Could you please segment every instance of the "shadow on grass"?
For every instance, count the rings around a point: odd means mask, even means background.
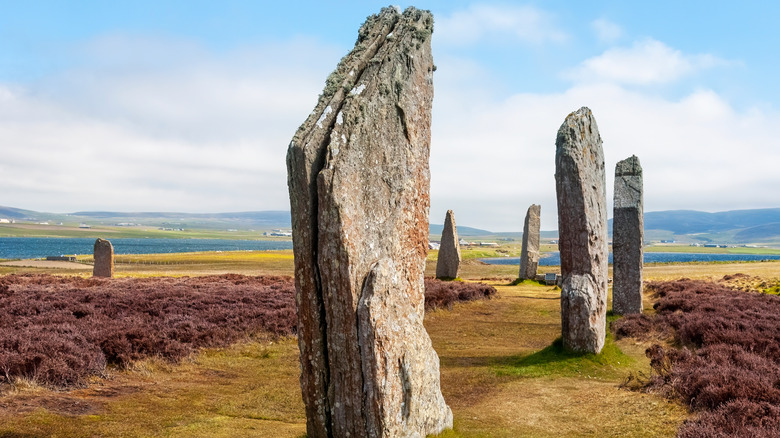
[[[516,278],[516,279],[505,285],[506,286],[515,286],[523,284],[528,285],[536,285],[547,286],[547,284],[543,281],[539,281],[530,279],[526,279]]]
[[[621,368],[625,368],[633,364],[635,360],[623,353],[613,341],[612,336],[608,334],[603,349],[599,354],[576,352],[564,348],[562,338],[558,338],[550,345],[539,351],[527,355],[507,357],[503,360],[495,360],[492,365],[498,375],[505,375],[525,377],[543,377],[547,376],[564,377],[577,377],[581,376],[596,377],[608,377],[615,376]]]

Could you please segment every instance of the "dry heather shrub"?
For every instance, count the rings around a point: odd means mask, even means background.
[[[200,347],[224,346],[240,338],[263,331],[278,335],[293,335],[296,324],[293,281],[286,277],[250,277],[234,275],[188,278],[120,279],[88,279],[39,275],[11,275],[0,278],[0,381],[11,382],[14,377],[26,377],[42,384],[61,386],[80,384],[87,376],[101,374],[107,363],[125,366],[132,361],[149,356],[158,356],[175,362]]]
[[[444,281],[436,279],[425,279],[425,310],[431,310],[441,308],[451,309],[455,302],[470,301],[481,299],[488,299],[492,297],[496,294],[496,289],[492,286],[481,283],[469,283],[458,281]]]
[[[650,388],[678,397],[700,414],[696,419],[685,423],[678,433],[681,437],[712,437],[731,436],[780,437],[780,316],[780,296],[742,292],[714,283],[684,279],[678,281],[648,283],[659,299],[654,306],[656,312],[655,316],[639,315],[628,316],[614,322],[612,326],[618,336],[646,337],[648,332],[668,331],[673,335],[673,341],[681,348],[666,348],[656,344],[647,350],[654,373],[648,384]]]
[[[0,276],[0,383],[10,383],[19,378],[29,379],[39,384],[61,387],[83,384],[88,376],[102,374],[107,364],[126,366],[144,357],[157,356],[170,361],[177,361],[201,347],[220,347],[260,332],[282,335],[294,335],[297,325],[294,282],[290,277],[253,277],[234,274],[201,277],[101,279],[28,274]],[[496,292],[493,287],[480,284],[426,280],[426,308],[451,307],[453,302],[490,297]]]

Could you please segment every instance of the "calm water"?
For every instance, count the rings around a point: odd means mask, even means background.
[[[119,238],[110,240],[113,246],[115,254],[141,254],[216,251],[259,250],[271,250],[292,249],[292,241],[264,241],[242,240],[208,239],[189,239]],[[93,254],[94,238],[0,238],[0,259],[25,259],[52,256],[80,254]]]
[[[695,262],[730,261],[750,261],[773,260],[780,260],[780,255],[730,254],[690,253],[648,253],[644,253],[644,263]],[[520,265],[520,257],[507,257],[505,258],[484,258],[479,260],[490,264],[511,265]],[[560,254],[557,252],[543,254],[538,265],[547,266],[553,266],[560,265]],[[609,263],[612,263],[612,252],[609,255]]]

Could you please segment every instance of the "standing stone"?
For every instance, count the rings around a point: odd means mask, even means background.
[[[461,254],[458,235],[452,210],[448,210],[446,216],[441,238],[441,242],[437,260],[436,277],[444,279],[453,279],[458,277],[459,266],[461,261]]]
[[[93,277],[105,277],[112,278],[114,269],[113,252],[113,248],[110,241],[98,238],[95,242],[93,256],[94,260],[93,271]]]
[[[430,178],[429,160],[433,65],[430,42],[434,23],[431,13],[410,7],[402,14],[395,8],[383,8],[378,15],[370,16],[362,26],[354,49],[343,58],[328,80],[316,107],[294,136],[287,153],[288,180],[292,218],[302,393],[307,415],[308,437],[346,437],[423,436],[437,433],[452,426],[452,414],[440,392],[439,359],[424,328],[424,271],[427,252]]]
[[[562,275],[561,310],[563,343],[566,348],[577,351],[599,353],[605,342],[608,267],[607,219],[606,206],[605,171],[602,144],[597,125],[590,109],[584,107],[573,113],[569,114],[557,133],[556,146],[556,184],[559,230],[559,245]]]
[[[613,229],[613,312],[623,315],[642,312],[643,246],[643,183],[642,170],[639,160],[636,156],[632,156],[617,163],[615,171]]]
[[[535,279],[537,271],[540,255],[540,205],[532,204],[527,211],[524,224],[521,257],[519,276],[520,279]]]

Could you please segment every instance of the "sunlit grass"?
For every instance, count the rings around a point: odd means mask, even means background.
[[[514,375],[524,377],[561,377],[612,378],[625,375],[620,369],[627,369],[635,363],[635,359],[623,353],[613,340],[611,334],[608,334],[603,349],[599,354],[574,352],[564,348],[562,339],[558,338],[549,346],[535,353],[511,359],[502,364],[496,366],[496,372],[500,375]]]
[[[69,437],[92,436],[163,436],[180,437],[203,436],[215,437],[260,436],[299,437],[305,433],[305,418],[298,390],[297,345],[294,339],[283,339],[278,342],[263,340],[241,343],[225,349],[207,350],[178,365],[173,365],[154,359],[139,362],[129,371],[114,371],[106,385],[96,384],[91,388],[50,395],[48,399],[57,398],[62,402],[52,409],[40,408],[24,414],[0,417],[0,436],[64,436]],[[88,413],[81,415],[68,414],[69,407],[81,404],[91,404],[83,408]],[[28,393],[19,393],[23,397],[35,396]]]

